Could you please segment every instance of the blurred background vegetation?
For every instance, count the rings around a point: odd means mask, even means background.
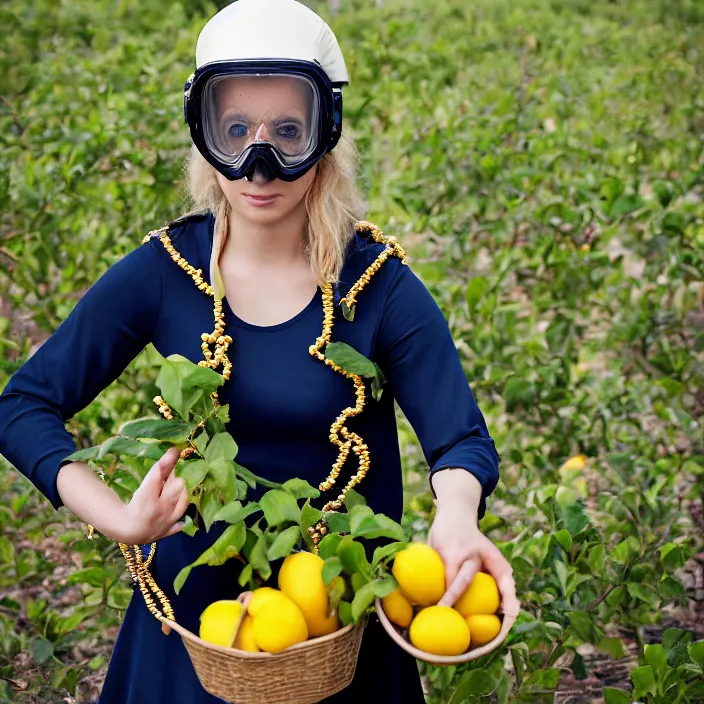
[[[505,646],[469,668],[421,668],[431,704],[443,702],[704,702],[704,513],[701,500],[704,480],[704,2],[689,0],[344,0],[330,3],[310,1],[337,33],[352,77],[345,95],[345,128],[355,134],[362,156],[360,183],[369,200],[369,219],[399,238],[447,317],[472,388],[503,458],[502,479],[482,526],[513,563],[524,612]],[[190,137],[182,120],[182,87],[193,67],[196,36],[209,17],[224,4],[199,0],[5,0],[0,6],[0,387],[67,315],[88,286],[146,234],[187,210],[179,184]],[[91,702],[97,696],[121,616],[131,593],[119,550],[107,540],[86,541],[83,527],[52,507],[5,462],[0,475],[0,701]],[[149,347],[100,397],[66,424],[80,446],[104,440],[121,422],[152,411],[153,361]],[[424,462],[411,428],[399,419],[407,481],[406,524],[422,538],[433,515]]]

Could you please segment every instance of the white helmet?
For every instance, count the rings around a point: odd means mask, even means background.
[[[258,164],[269,177],[292,181],[304,174],[338,142],[342,127],[342,86],[350,82],[343,57],[333,31],[317,14],[296,0],[236,0],[212,17],[199,34],[196,49],[196,70],[184,88],[184,115],[196,147],[213,166],[231,180],[251,176]]]

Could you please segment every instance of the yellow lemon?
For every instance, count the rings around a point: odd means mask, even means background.
[[[467,589],[454,605],[455,609],[466,618],[471,615],[478,614],[495,614],[500,605],[500,596],[497,584],[492,576],[483,572],[478,572],[475,576]]]
[[[583,454],[579,454],[571,457],[562,464],[558,471],[561,472],[571,470],[581,470],[585,468],[587,464],[587,457]]]
[[[413,608],[409,602],[398,589],[382,599],[381,603],[386,616],[394,623],[407,629],[413,619]]]
[[[323,580],[322,575],[324,560],[317,555],[309,552],[297,552],[286,557],[281,567],[278,577],[278,584],[281,591],[297,605],[304,617],[311,637],[317,637],[332,632],[330,628],[337,621],[329,616],[329,596],[328,589]]]
[[[409,634],[411,642],[416,648],[432,654],[452,656],[461,654],[466,651],[470,643],[470,628],[464,618],[455,610],[451,607],[443,606],[430,606],[417,615],[411,624]]]
[[[339,618],[336,610],[335,612],[328,616],[310,616],[306,622],[308,626],[309,635],[312,638],[330,634],[339,629],[340,625]]]
[[[259,652],[260,650],[256,643],[254,636],[254,619],[251,615],[247,614],[244,618],[236,637],[235,642],[233,647],[237,649],[249,652]]]
[[[436,604],[441,598],[445,591],[445,568],[441,557],[434,549],[427,545],[420,543],[412,543],[409,547],[398,553],[395,557],[392,572],[398,583],[403,594],[411,603],[425,606]]]
[[[262,587],[253,591],[247,610],[251,616],[255,616],[262,607],[267,604],[284,596],[280,591],[270,587]]]
[[[467,617],[466,619],[471,635],[471,648],[480,646],[490,642],[496,637],[501,629],[501,622],[498,616],[494,615],[478,614]]]
[[[271,653],[276,653],[308,639],[308,631],[306,622],[299,608],[289,598],[283,599],[273,599],[259,609],[253,619],[254,640],[261,650]]]
[[[201,639],[209,643],[225,647],[230,647],[232,643],[240,617],[244,609],[240,602],[233,600],[220,600],[209,605],[203,612],[200,618],[199,635]]]

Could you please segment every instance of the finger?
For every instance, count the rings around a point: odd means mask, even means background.
[[[172,474],[163,485],[160,497],[170,502],[175,503],[178,501],[181,494],[186,488],[185,482],[183,479]]]
[[[501,597],[501,610],[506,616],[517,617],[520,611],[520,603],[516,595],[515,581],[511,573],[507,573],[497,580],[497,584]]]
[[[504,614],[512,616],[517,616],[520,610],[520,603],[516,595],[516,590],[512,567],[500,551],[497,548],[488,552],[484,559],[484,565],[486,570],[495,580],[501,596],[501,610]]]
[[[446,606],[453,606],[455,602],[459,599],[469,586],[481,566],[481,562],[478,556],[467,560],[463,563],[453,581],[437,605]]]
[[[159,489],[160,493],[163,491],[165,486],[173,476],[173,472],[180,456],[180,452],[178,448],[172,447],[162,457],[158,462],[158,469],[157,471],[159,479]]]
[[[448,590],[456,578],[465,561],[465,555],[458,556],[457,552],[442,551],[442,549],[437,549],[443,560],[445,568],[445,589]]]
[[[184,515],[187,509],[190,502],[190,498],[185,486],[179,497],[174,511],[175,519],[181,519]]]
[[[185,524],[184,523],[180,521],[173,525],[169,531],[164,537],[169,537],[177,533],[181,532]]]

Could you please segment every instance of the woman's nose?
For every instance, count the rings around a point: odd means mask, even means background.
[[[263,121],[255,133],[254,142],[267,141],[271,141],[269,132],[264,122]]]

